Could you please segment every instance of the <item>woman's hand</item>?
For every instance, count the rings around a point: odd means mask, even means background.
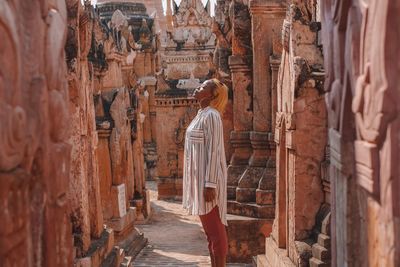
[[[210,202],[214,200],[216,197],[216,192],[215,188],[210,188],[206,187],[203,192],[204,198],[206,202]]]

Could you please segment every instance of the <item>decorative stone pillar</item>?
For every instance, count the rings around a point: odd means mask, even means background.
[[[281,54],[277,55],[274,55],[270,56],[270,64],[272,84],[271,89],[271,98],[272,118],[272,126],[271,130],[273,135],[275,132],[276,119],[277,105],[277,84],[279,68],[281,63]],[[274,144],[274,140],[271,140],[272,144]],[[273,155],[275,155],[274,152]]]
[[[155,99],[155,94],[157,79],[153,76],[148,76],[140,79],[145,87],[145,90],[143,94],[145,99],[143,107],[143,112],[145,116],[144,123],[144,142],[143,146],[144,150],[144,160],[146,165],[145,174],[145,179],[154,179],[157,175],[157,158],[156,135],[157,126],[156,122]]]
[[[279,1],[270,1],[250,0],[250,10],[252,18],[252,36],[253,58],[253,113],[252,130],[250,134],[250,140],[253,152],[249,161],[249,166],[240,178],[236,192],[236,200],[239,202],[256,202],[256,190],[259,186],[260,180],[264,175],[267,164],[267,160],[271,158],[274,152],[273,147],[272,127],[272,117],[273,111],[272,98],[273,94],[271,89],[275,87],[272,81],[272,73],[270,69],[270,56],[274,54],[273,44],[278,35],[274,33],[280,28],[286,13],[286,9],[283,3]],[[275,164],[268,164],[273,168]]]
[[[233,152],[228,170],[228,200],[236,200],[236,189],[240,177],[246,169],[248,161],[251,155],[250,132],[252,129],[252,120],[253,116],[252,107],[252,82],[251,65],[252,61],[251,54],[251,20],[247,4],[237,1],[231,1],[229,5],[229,15],[232,27],[231,29],[232,43],[232,56],[230,56],[228,62],[231,73],[233,96],[233,130],[230,135],[230,140],[233,150]]]
[[[111,53],[106,55],[108,65],[108,69],[101,80],[101,86],[96,108],[96,121],[99,140],[98,149],[100,187],[102,200],[103,212],[105,223],[115,231],[115,236],[116,240],[120,240],[124,238],[125,232],[133,227],[136,212],[136,208],[129,207],[129,200],[133,198],[135,185],[133,169],[133,158],[131,138],[131,130],[128,115],[130,104],[129,92],[124,86],[122,77],[122,64],[124,57],[121,53],[112,51]]]
[[[275,143],[273,139],[275,132],[275,127],[272,127],[271,131],[273,132],[268,135],[268,146],[267,150],[269,151],[268,159],[265,171],[263,173],[262,177],[259,182],[258,187],[256,191],[256,203],[259,205],[275,205],[275,199],[276,177],[276,147]],[[275,126],[276,124],[276,116],[274,115],[277,111],[277,85],[278,73],[281,60],[281,56],[272,55],[270,58],[271,80],[271,98],[272,120],[272,125]]]
[[[149,114],[148,101],[149,95],[146,88],[149,83],[154,85],[154,81],[150,78],[144,77],[140,79],[140,85],[136,88],[134,92],[138,101],[136,109],[134,122],[136,123],[136,128],[135,139],[132,145],[135,182],[135,188],[134,197],[131,202],[131,206],[135,206],[137,209],[137,221],[143,221],[150,212],[145,204],[149,201],[148,194],[149,196],[149,191],[145,187],[145,179],[146,175],[144,166],[146,154],[145,143],[149,144],[151,141],[152,131],[151,133]]]
[[[251,155],[250,136],[252,117],[253,116],[251,108],[251,70],[248,63],[249,59],[248,57],[240,56],[231,56],[229,59],[229,65],[232,73],[233,101],[233,119],[234,131],[231,132],[230,138],[232,146],[234,150],[228,169],[228,199],[236,199],[236,188],[240,177],[246,169],[248,161]]]
[[[140,82],[143,87],[144,85],[144,91],[141,95],[140,98],[144,97],[143,98],[142,105],[142,112],[145,116],[143,124],[144,143],[151,143],[153,140],[154,133],[152,132],[153,128],[151,125],[155,123],[151,120],[153,119],[150,115],[150,92],[152,92],[152,96],[154,99],[154,95],[155,87],[157,81],[155,77],[148,76],[140,79]]]

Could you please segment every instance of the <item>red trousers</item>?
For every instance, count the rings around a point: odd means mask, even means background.
[[[228,251],[228,244],[227,235],[226,231],[225,226],[221,221],[219,214],[218,206],[215,206],[210,213],[204,215],[200,215],[200,219],[206,235],[208,242],[208,248],[211,255],[218,256],[226,256]]]

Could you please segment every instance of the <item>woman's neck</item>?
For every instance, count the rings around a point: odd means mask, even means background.
[[[204,99],[200,101],[200,107],[203,109],[209,106],[211,101],[212,100],[206,99]]]

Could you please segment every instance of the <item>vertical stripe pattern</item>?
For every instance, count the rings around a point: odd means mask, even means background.
[[[189,214],[196,215],[204,215],[210,212],[218,204],[221,221],[227,226],[226,215],[227,207],[227,170],[225,153],[223,135],[223,124],[219,112],[210,106],[200,110],[188,127],[186,131],[185,139],[183,179],[183,207],[188,210]],[[211,202],[205,202],[203,192],[205,187],[216,188],[216,199]]]

